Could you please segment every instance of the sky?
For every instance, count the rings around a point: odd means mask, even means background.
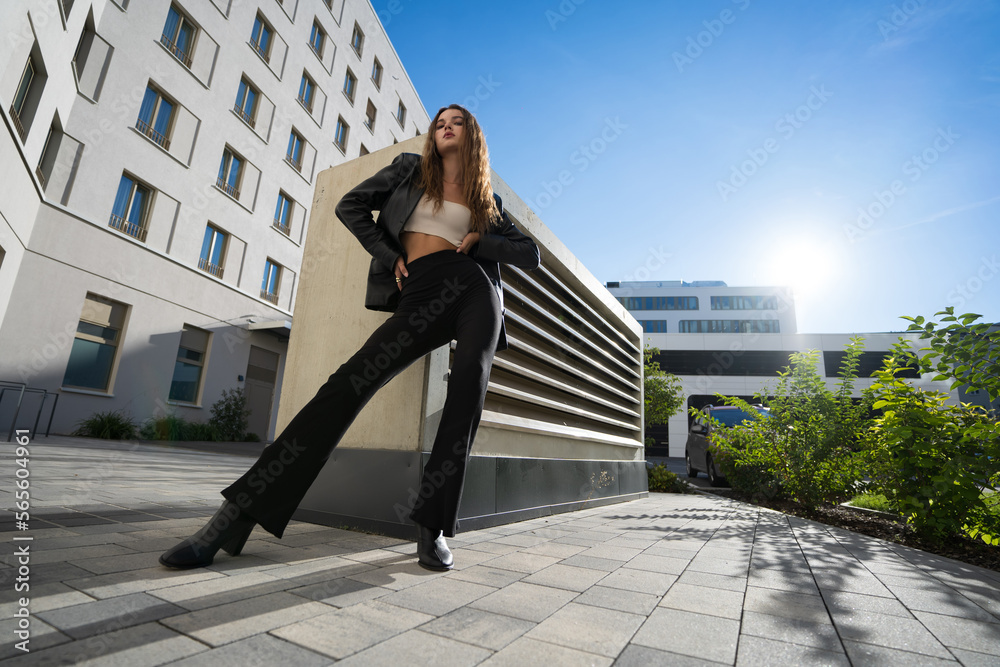
[[[904,315],[929,317],[949,306],[1000,322],[1000,0],[697,0],[552,0],[456,3],[427,0],[373,0],[373,5],[429,114],[454,101],[472,110],[486,133],[493,168],[599,280],[721,280],[732,286],[788,285],[794,290],[799,333],[857,333],[905,330]]]

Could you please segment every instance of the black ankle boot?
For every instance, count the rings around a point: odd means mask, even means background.
[[[439,571],[445,571],[453,568],[453,556],[447,545],[442,531],[429,529],[417,524],[419,532],[417,552],[420,565],[428,569]]]
[[[215,555],[220,548],[234,556],[238,556],[257,522],[242,513],[238,505],[227,499],[208,523],[199,532],[183,541],[163,554],[158,561],[163,565],[171,568],[184,569],[202,567],[212,564]]]

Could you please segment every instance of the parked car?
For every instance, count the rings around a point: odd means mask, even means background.
[[[715,426],[711,420],[716,420],[725,427],[733,427],[753,419],[752,415],[735,406],[716,406],[708,405],[701,410],[703,416],[697,418],[692,422],[685,449],[685,455],[687,474],[689,478],[696,478],[699,472],[705,472],[712,486],[716,487],[724,485],[725,480],[710,450],[710,436]],[[753,409],[766,417],[769,413],[769,408],[754,404]]]

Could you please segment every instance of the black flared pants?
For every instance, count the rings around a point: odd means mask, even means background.
[[[455,534],[467,460],[480,419],[490,371],[501,325],[500,301],[493,284],[473,258],[448,249],[409,262],[398,307],[353,356],[336,371],[243,476],[221,493],[269,532],[279,537],[313,481],[358,413],[379,388],[421,356],[455,339],[456,345],[440,424],[417,494],[410,494],[411,519],[428,529],[441,530],[450,537]]]

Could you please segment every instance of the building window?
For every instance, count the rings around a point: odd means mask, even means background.
[[[639,320],[644,333],[667,333],[667,322],[664,320]]]
[[[698,297],[618,297],[619,302],[628,310],[699,310],[699,305]]]
[[[13,102],[10,109],[10,115],[12,119],[20,137],[23,143],[26,136],[26,132],[22,124],[21,117],[27,99],[31,90],[32,83],[35,81],[35,76],[36,70],[33,57],[29,56],[17,88]]]
[[[711,297],[711,310],[777,310],[777,296],[741,296],[731,296]]]
[[[319,24],[318,21],[314,21],[311,32],[309,44],[315,54],[322,60],[326,39],[326,33]]]
[[[294,168],[301,173],[302,170],[302,157],[304,142],[302,137],[295,129],[291,130],[285,160]]]
[[[292,213],[294,206],[294,202],[288,195],[281,191],[279,191],[274,217],[273,226],[286,235],[290,235],[290,229]]]
[[[240,82],[234,108],[235,113],[253,129],[255,126],[255,118],[257,110],[257,99],[259,95],[259,91],[244,77]]]
[[[261,298],[273,304],[277,305],[278,301],[278,292],[280,285],[281,266],[269,258],[266,261],[260,294]]]
[[[311,114],[313,110],[315,87],[315,82],[304,72],[301,80],[298,98],[299,101]]]
[[[121,178],[110,218],[109,226],[115,229],[144,242],[146,237],[146,221],[151,199],[151,189],[124,173]]]
[[[189,403],[197,403],[203,374],[205,359],[209,341],[209,332],[184,324],[168,398],[174,401]]]
[[[166,99],[160,91],[151,86],[147,87],[136,124],[137,129],[165,150],[169,150],[169,141],[168,136],[170,128],[170,123],[174,108],[174,104]]]
[[[369,154],[370,152],[364,144],[362,143],[360,147],[359,156],[364,156]]]
[[[380,89],[382,77],[383,69],[381,64],[377,58],[375,57],[372,70],[371,77],[377,89]]]
[[[400,99],[398,106],[396,118],[399,123],[402,128],[405,123],[407,109]]]
[[[355,95],[357,80],[350,69],[348,68],[345,75],[343,90],[344,95],[348,98],[353,105]]]
[[[161,43],[179,60],[190,69],[192,62],[192,53],[197,29],[187,16],[175,5],[171,5],[161,37]]]
[[[351,45],[356,54],[360,57],[362,54],[364,39],[364,34],[357,23],[355,23],[351,40]]]
[[[220,279],[223,277],[223,266],[225,259],[225,251],[228,238],[227,234],[211,225],[207,224],[198,266],[202,270]]]
[[[250,43],[259,55],[267,62],[269,62],[270,50],[272,39],[273,30],[260,14],[257,14],[253,27]]]
[[[336,127],[334,144],[341,150],[346,153],[347,142],[348,140],[349,127],[342,117],[338,117],[337,125]]]
[[[241,180],[243,167],[243,160],[227,147],[224,151],[216,185],[227,194],[235,199],[239,199],[240,193],[239,188]]]
[[[373,102],[369,99],[367,103],[365,125],[370,131],[374,132],[377,110]]]
[[[62,386],[96,390],[104,392],[108,391],[127,311],[127,305],[88,293],[84,303],[63,381]]]
[[[779,320],[681,320],[679,324],[679,333],[780,333]]]

